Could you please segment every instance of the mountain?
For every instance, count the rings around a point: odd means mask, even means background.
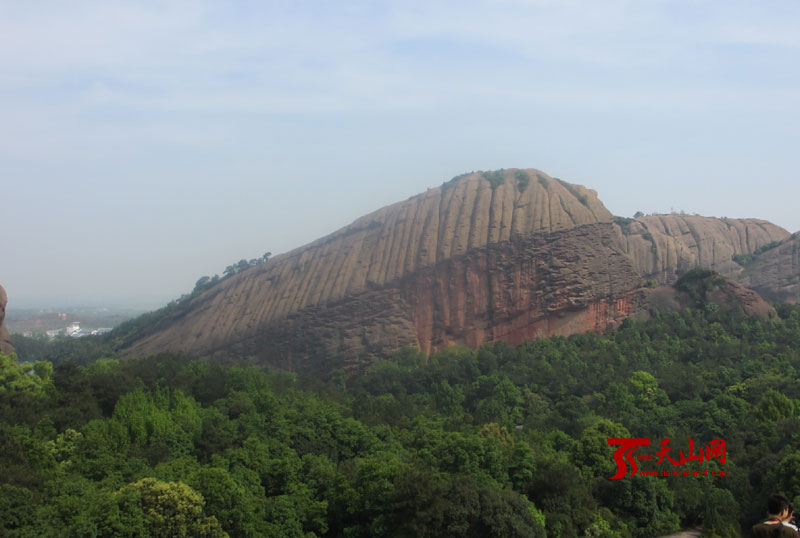
[[[321,239],[233,275],[194,297],[145,331],[125,349],[131,356],[170,350],[226,360],[264,362],[292,370],[328,371],[341,367],[353,372],[407,345],[429,352],[456,343],[475,347],[494,339],[515,343],[543,336],[564,335],[613,327],[629,315],[648,306],[645,284],[674,283],[682,272],[698,265],[734,277],[748,274],[742,258],[791,238],[790,233],[766,221],[670,215],[623,219],[613,217],[591,189],[559,180],[534,169],[468,173],[405,201],[382,208]],[[763,285],[774,286],[774,278]]]
[[[767,299],[773,301],[797,303],[800,298],[800,232],[778,242],[769,244],[763,248],[755,251],[752,255],[740,260],[743,265],[739,279],[742,283],[751,288]]]
[[[791,237],[787,231],[767,221],[756,219],[733,219],[672,214],[668,215],[646,216],[630,219],[616,217],[614,226],[620,246],[632,259],[636,270],[643,278],[664,284],[673,284],[679,275],[695,267],[702,267],[733,278],[740,278],[745,270],[737,260]],[[765,288],[776,284],[764,282]]]

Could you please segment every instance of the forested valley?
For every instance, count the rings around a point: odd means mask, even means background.
[[[16,342],[21,357],[54,359],[20,363],[16,357],[0,356],[0,535],[11,537],[256,537],[444,537],[655,537],[688,527],[702,526],[704,536],[741,536],[764,515],[764,496],[777,490],[800,503],[800,307],[778,305],[778,316],[763,321],[710,303],[641,321],[627,320],[614,332],[537,340],[515,347],[500,343],[473,350],[454,346],[427,357],[410,348],[354,377],[337,370],[325,381],[261,367],[222,365],[171,354],[121,360],[87,340],[56,352],[43,344]],[[701,466],[726,471],[725,476],[683,477],[631,476],[611,481],[617,469],[607,438],[652,438],[652,454],[664,439],[671,439],[672,457],[720,438],[727,444],[727,461],[710,460]],[[683,469],[702,468],[690,460]]]

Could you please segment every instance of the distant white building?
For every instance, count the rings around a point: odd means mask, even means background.
[[[45,332],[49,338],[55,338],[63,334],[72,338],[78,338],[91,335],[98,335],[107,333],[112,331],[112,328],[81,329],[80,322],[74,322],[63,329],[49,330]]]
[[[65,331],[67,336],[74,336],[78,335],[81,331],[79,322],[73,322],[72,324],[66,327]]]

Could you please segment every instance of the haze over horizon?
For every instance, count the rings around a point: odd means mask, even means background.
[[[4,235],[0,282],[9,292],[9,307],[112,304],[156,307],[191,290],[199,276],[218,274],[235,261],[285,252],[325,235],[378,208],[405,199],[465,171],[531,167],[595,190],[614,215],[678,211],[714,216],[763,218],[794,232],[800,230],[796,149],[799,138],[800,4],[791,1],[751,2],[498,0],[482,2],[364,2],[330,3],[192,2],[112,4],[91,0],[77,4],[0,2],[0,181]]]

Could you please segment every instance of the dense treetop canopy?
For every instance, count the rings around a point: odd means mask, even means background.
[[[71,536],[467,536],[646,537],[662,535],[685,526],[702,525],[708,536],[737,536],[764,515],[764,496],[778,490],[800,505],[800,307],[779,306],[780,318],[760,321],[708,304],[639,322],[627,321],[614,333],[537,340],[517,347],[497,344],[476,349],[450,348],[427,357],[411,349],[373,366],[368,374],[351,380],[339,370],[325,382],[255,367],[224,366],[168,354],[133,360],[95,359],[91,341],[62,351],[54,370],[52,362],[21,363],[14,357],[0,356],[0,534],[16,537]],[[727,460],[682,467],[726,471],[726,476],[693,478],[640,476],[608,480],[617,470],[607,438],[652,438],[651,454],[668,438],[674,455],[720,438],[727,443]],[[21,347],[20,352],[31,359],[53,351]],[[641,470],[664,468],[644,460]]]

